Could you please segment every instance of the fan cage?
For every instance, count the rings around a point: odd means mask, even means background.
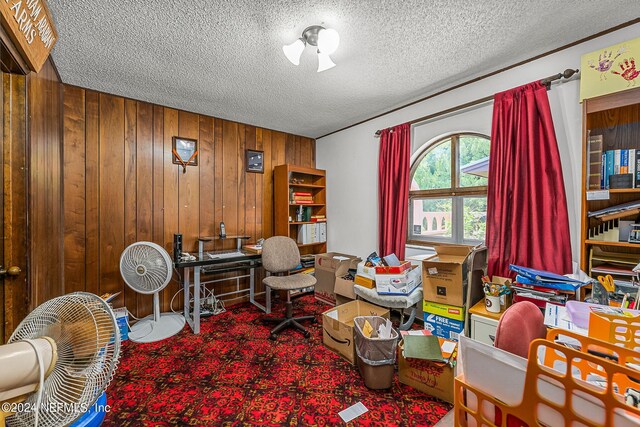
[[[164,248],[152,242],[136,242],[127,247],[123,252],[120,259],[120,268],[121,274],[126,284],[135,291],[144,294],[152,294],[160,291],[167,286],[171,279],[172,273],[172,262],[170,257]]]
[[[8,343],[43,337],[51,337],[57,344],[58,359],[54,369],[44,382],[41,405],[38,410],[40,426],[59,426],[71,424],[79,418],[94,404],[113,378],[117,365],[120,348],[120,336],[114,313],[108,303],[92,293],[77,292],[49,300],[38,307],[25,318],[11,336]],[[17,413],[7,418],[7,425],[12,426],[35,426],[36,411],[27,411]],[[24,408],[36,408],[37,392],[31,394],[25,402]]]

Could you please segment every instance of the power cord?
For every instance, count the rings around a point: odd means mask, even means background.
[[[45,372],[43,359],[39,349],[36,345],[34,341],[30,339],[26,339],[22,341],[26,341],[33,349],[35,354],[39,369],[39,385],[36,397],[36,401],[34,421],[34,426],[38,427],[39,423],[39,417],[43,395],[44,389]]]
[[[216,297],[213,291],[205,287],[203,289],[203,294],[201,297],[201,306],[205,305],[207,300],[211,300],[210,306],[212,315],[217,315],[226,312],[224,302]],[[173,303],[175,299],[178,295],[184,291],[183,289],[179,289],[173,296],[170,302],[170,308],[173,313],[180,314],[173,307]],[[192,304],[194,303],[194,299],[190,297],[189,303]],[[192,285],[188,285],[190,289],[194,287],[193,283]]]

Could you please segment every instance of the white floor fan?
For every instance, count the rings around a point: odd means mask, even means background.
[[[142,343],[156,342],[170,337],[182,330],[185,324],[185,319],[182,315],[174,313],[160,313],[159,292],[167,286],[171,279],[172,273],[172,262],[168,253],[160,246],[154,243],[145,241],[135,243],[127,247],[123,252],[120,259],[120,272],[126,284],[135,291],[144,294],[153,294],[153,314],[142,319],[132,326],[129,336],[130,341]]]
[[[11,336],[7,344],[0,346],[0,427],[6,423],[10,426],[49,427],[68,426],[82,416],[99,398],[111,380],[116,367],[120,349],[120,339],[119,330],[113,312],[107,303],[94,294],[78,292],[51,299],[38,307],[23,320]]]

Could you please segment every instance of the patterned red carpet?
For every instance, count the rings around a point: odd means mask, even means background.
[[[396,376],[393,387],[386,392],[366,389],[357,369],[322,345],[321,313],[329,308],[309,295],[294,301],[294,315],[316,313],[319,323],[308,325],[312,337],[307,341],[295,330],[284,331],[275,343],[268,339],[269,328],[261,324],[262,312],[248,303],[234,306],[226,313],[203,320],[201,335],[193,335],[187,326],[179,335],[158,343],[146,344],[125,343],[116,375],[108,390],[108,401],[112,408],[103,426],[281,426],[331,426],[344,424],[337,413],[360,400],[370,411],[354,421],[355,426],[432,426],[450,410],[451,406],[399,383]],[[281,314],[281,306],[274,309],[275,318]]]

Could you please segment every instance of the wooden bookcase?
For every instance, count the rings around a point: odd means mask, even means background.
[[[588,230],[605,222],[601,218],[589,217],[589,213],[616,205],[640,200],[640,187],[609,189],[607,198],[603,200],[587,200],[597,178],[589,177],[599,166],[592,160],[598,157],[589,151],[591,137],[602,135],[602,152],[609,150],[640,150],[640,87],[616,93],[583,100],[583,138],[582,197],[581,242],[581,268],[595,278],[602,273],[591,273],[591,268],[603,262],[596,260],[604,258],[618,258],[626,260],[627,264],[640,262],[640,244],[618,241],[594,240]],[[634,221],[639,217],[638,213],[627,213],[616,220]],[[636,170],[633,178],[634,182],[639,174]]]
[[[281,235],[290,237],[298,242],[299,232],[302,227],[311,224],[319,224],[310,220],[298,220],[297,213],[300,208],[305,209],[311,216],[320,215],[325,217],[325,228],[326,226],[326,172],[322,170],[286,164],[274,167],[274,225],[275,235]],[[326,252],[326,231],[325,240],[312,243],[298,243],[301,255],[322,253]],[[301,204],[295,203],[293,199],[293,193],[309,193],[313,203]]]

